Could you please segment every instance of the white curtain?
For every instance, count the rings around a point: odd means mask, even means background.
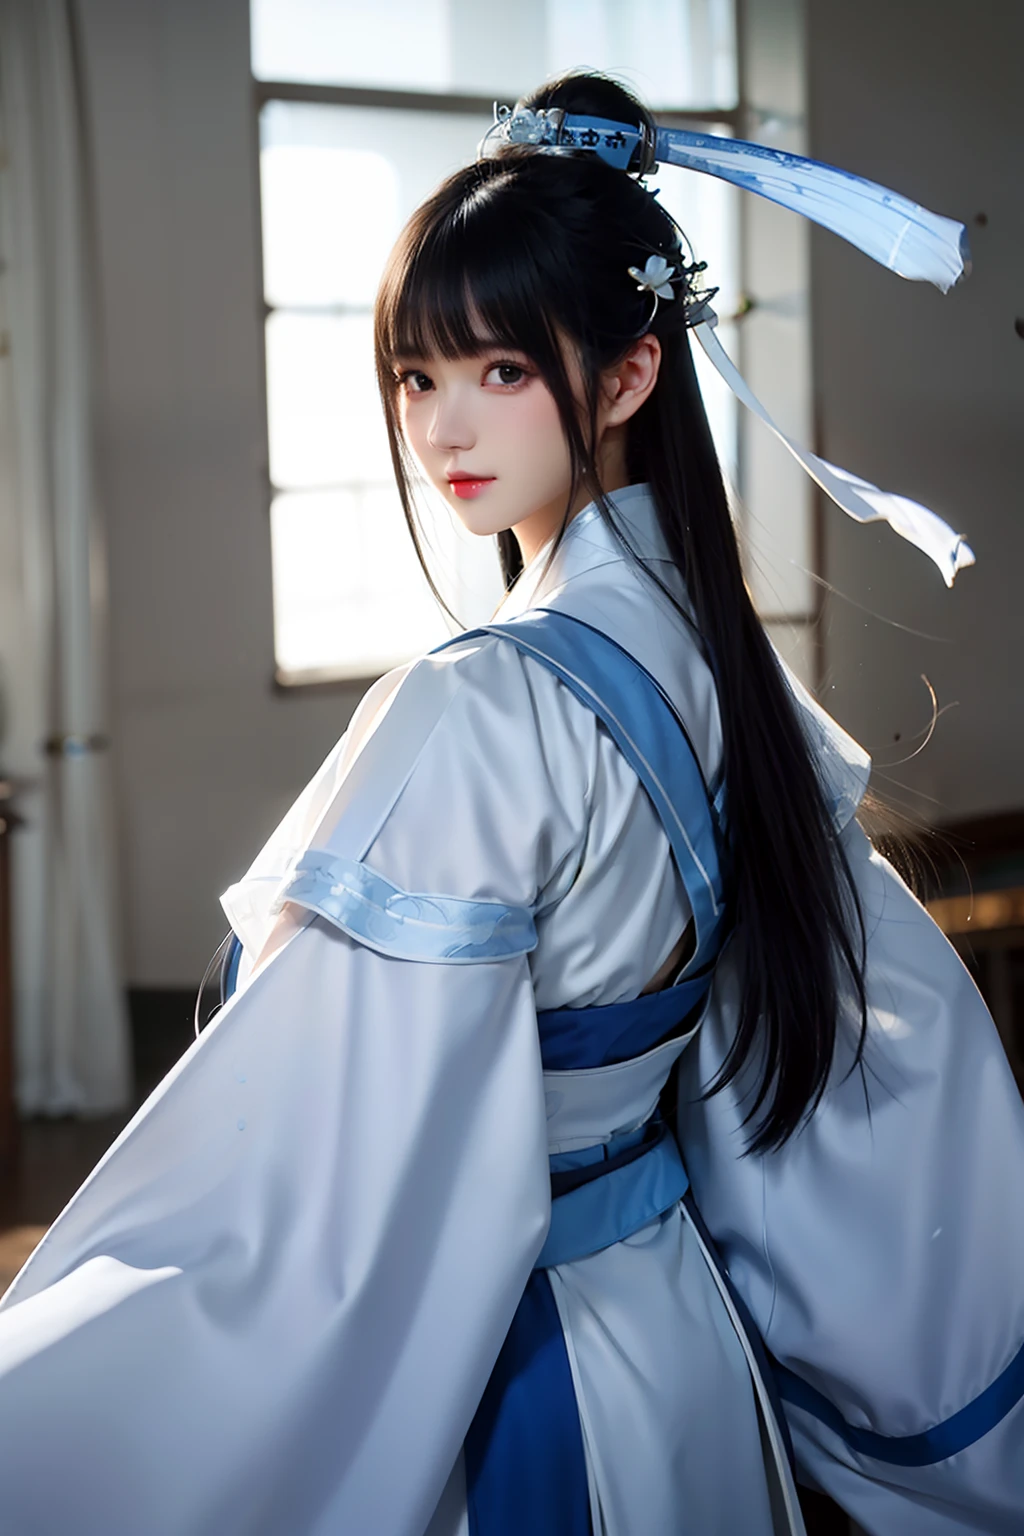
[[[0,688],[0,763],[19,785],[18,805],[27,825],[13,838],[16,1060],[19,1106],[27,1114],[100,1113],[122,1106],[129,1098],[129,1044],[116,937],[111,799],[104,715],[104,567],[94,491],[90,364],[90,285],[79,89],[68,0],[0,0],[0,101],[6,169],[0,172],[0,286],[8,344],[0,365]]]

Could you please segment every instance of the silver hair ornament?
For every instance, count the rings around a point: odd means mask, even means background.
[[[555,108],[535,110],[521,107],[511,108],[494,104],[494,122],[478,148],[481,155],[490,152],[492,138],[502,143],[537,147],[554,148],[559,145],[561,128],[565,115],[563,109]]]

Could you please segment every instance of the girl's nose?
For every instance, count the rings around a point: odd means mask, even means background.
[[[429,444],[438,452],[449,452],[467,450],[475,445],[475,434],[466,402],[460,391],[446,391],[438,390],[433,414],[427,437]]]

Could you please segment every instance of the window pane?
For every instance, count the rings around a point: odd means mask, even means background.
[[[272,306],[371,305],[384,262],[405,220],[447,174],[472,160],[491,119],[460,114],[276,102],[263,108],[260,125],[265,297]]]
[[[367,677],[382,672],[446,637],[446,629],[421,574],[392,487],[366,486],[354,489],[275,497],[271,510],[274,575],[275,649],[279,669],[287,676],[326,670],[337,676]]]
[[[364,0],[251,0],[253,73],[260,79],[514,97],[536,86],[549,75],[569,68],[590,67],[613,72],[633,82],[656,108],[734,106],[736,95],[735,38],[732,0],[518,0],[514,6],[503,0],[375,0],[369,7]]]
[[[732,0],[611,0],[548,0],[547,11],[547,50],[543,66],[515,88],[526,91],[549,75],[582,65],[619,76],[633,85],[650,105],[657,108],[700,108],[706,106],[732,106],[736,99],[735,47]]]
[[[284,311],[269,316],[266,329],[268,419],[271,481],[276,488],[287,489],[363,481],[384,482],[391,479],[392,468],[373,363],[372,315],[295,314]]]
[[[450,88],[449,0],[353,0],[251,0],[252,72],[259,79],[441,91]]]
[[[283,681],[298,681],[318,674],[358,678],[372,677],[447,638],[456,626],[447,624],[428,588],[414,552],[393,485],[366,486],[275,497],[271,510],[274,576],[275,652]],[[463,599],[459,622],[470,626],[485,620],[497,603],[501,588],[496,555],[491,541],[454,535],[443,519],[428,529],[428,559],[442,578],[442,590],[458,583]]]
[[[380,273],[400,225],[398,180],[394,163],[378,152],[339,145],[270,143],[260,152],[265,296],[269,303],[315,306],[336,304],[372,306]]]

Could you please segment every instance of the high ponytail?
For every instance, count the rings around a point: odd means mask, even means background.
[[[663,347],[656,388],[630,422],[627,451],[630,480],[649,482],[665,541],[685,581],[693,613],[680,612],[697,630],[716,683],[722,725],[733,917],[741,959],[742,993],[736,1033],[711,1093],[734,1081],[750,1060],[759,1074],[747,1111],[751,1152],[777,1147],[795,1132],[822,1097],[831,1070],[842,999],[851,997],[861,1021],[855,1059],[859,1061],[866,1029],[863,925],[855,889],[791,691],[746,589],[731,515],[695,372],[682,303],[662,303],[650,328]],[[554,155],[511,147],[452,176],[410,220],[382,282],[375,319],[378,374],[403,506],[419,550],[407,455],[397,420],[392,363],[399,354],[466,356],[478,349],[481,324],[492,341],[527,353],[542,374],[559,408],[573,465],[572,505],[581,486],[591,494],[620,540],[593,459],[600,374],[619,361],[650,319],[650,299],[627,280],[627,269],[658,253],[678,268],[684,262],[677,229],[661,205],[631,176],[583,153]],[[647,111],[617,82],[584,73],[552,82],[523,102],[529,108],[553,107],[644,128],[633,172],[650,170],[655,127]],[[510,530],[497,538],[507,583],[522,568],[517,544]],[[576,352],[584,385],[583,411],[566,370],[563,338]]]

